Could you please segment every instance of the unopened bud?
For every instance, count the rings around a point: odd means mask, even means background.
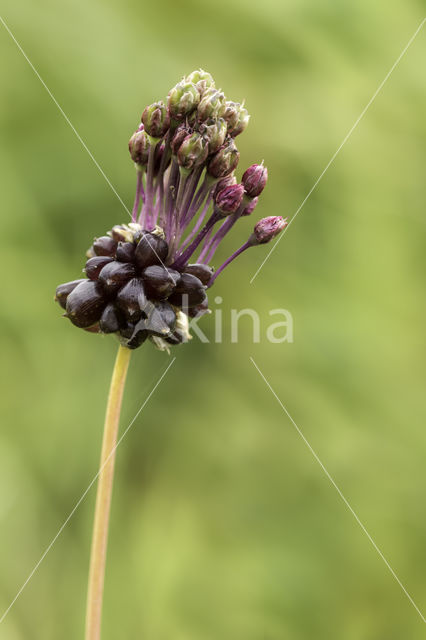
[[[207,170],[210,175],[216,178],[222,178],[228,175],[234,171],[238,164],[240,154],[232,138],[225,147],[223,147],[213,155],[209,162]]]
[[[243,105],[239,105],[239,112],[238,119],[237,123],[233,126],[232,130],[228,129],[233,138],[239,135],[247,128],[249,122],[250,116],[247,110]]]
[[[227,126],[225,120],[222,118],[215,120],[210,120],[200,126],[200,132],[208,143],[209,149],[209,153],[213,153],[217,151],[223,144],[225,140],[227,132]]]
[[[283,218],[280,216],[270,216],[258,221],[254,228],[254,231],[249,240],[250,244],[255,245],[268,243],[270,241],[288,226],[288,220]]]
[[[201,69],[194,71],[186,77],[186,82],[192,82],[197,88],[200,94],[204,93],[205,90],[215,85],[214,80],[211,74]]]
[[[129,141],[129,151],[133,162],[141,166],[147,165],[150,143],[147,135],[143,128],[135,133],[132,136]]]
[[[170,118],[168,109],[162,101],[153,103],[151,106],[146,107],[142,115],[142,120],[147,134],[154,138],[161,138],[168,131],[170,124]]]
[[[229,174],[229,175],[220,180],[219,181],[216,185],[213,194],[214,197],[216,197],[218,193],[226,187],[237,184],[237,180],[234,174]]]
[[[208,146],[206,141],[198,133],[194,133],[187,136],[182,143],[179,148],[177,155],[179,165],[184,169],[191,170],[193,167],[202,163],[206,160],[208,153]]]
[[[243,210],[241,215],[243,216],[247,216],[252,214],[257,205],[258,201],[258,197],[254,197],[256,198],[251,199]]]
[[[239,120],[241,105],[238,103],[231,101],[226,101],[223,116],[227,124],[230,133],[236,127]]]
[[[200,94],[196,86],[191,82],[182,81],[175,86],[169,93],[168,97],[168,101],[170,116],[176,120],[180,120],[191,113],[197,106],[200,100]]]
[[[182,124],[177,129],[172,139],[170,144],[172,152],[175,156],[178,152],[179,148],[186,137],[191,133],[189,128]]]
[[[243,173],[242,181],[247,195],[253,198],[260,195],[265,187],[268,177],[268,172],[266,167],[262,164],[253,164]]]
[[[223,112],[225,104],[225,97],[223,93],[213,88],[208,88],[203,94],[197,109],[197,116],[199,121],[203,121],[221,116]]]
[[[239,208],[242,202],[244,194],[244,188],[242,184],[237,184],[235,185],[227,186],[218,193],[215,199],[216,208],[223,214],[228,215],[236,212]]]

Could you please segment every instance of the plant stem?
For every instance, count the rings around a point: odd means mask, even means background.
[[[86,621],[86,640],[100,640],[102,607],[109,520],[113,482],[116,444],[123,393],[131,354],[131,350],[120,345],[113,370],[106,410],[96,501],[89,573]]]

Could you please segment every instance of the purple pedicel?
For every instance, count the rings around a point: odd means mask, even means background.
[[[215,280],[222,271],[235,259],[242,253],[247,249],[253,245],[248,241],[247,241],[224,262],[213,275],[208,284],[209,289],[213,285]]]

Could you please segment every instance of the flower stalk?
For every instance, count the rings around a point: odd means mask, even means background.
[[[85,640],[100,640],[101,634],[101,622],[106,558],[110,511],[113,483],[117,438],[123,393],[131,354],[131,350],[120,344],[113,371],[107,404],[100,463],[97,491],[89,571]]]

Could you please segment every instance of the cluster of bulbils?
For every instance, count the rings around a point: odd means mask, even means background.
[[[133,349],[139,347],[148,337],[160,350],[189,340],[189,318],[198,317],[209,311],[206,291],[226,266],[249,247],[267,243],[286,227],[288,221],[279,216],[271,216],[258,221],[247,241],[214,272],[210,264],[220,243],[237,221],[253,213],[267,180],[267,168],[262,164],[249,166],[239,184],[234,174],[240,158],[234,139],[248,127],[249,115],[244,105],[226,99],[221,90],[216,89],[212,75],[199,69],[182,80],[169,92],[166,104],[161,101],[148,106],[142,114],[142,122],[129,141],[129,151],[136,168],[137,178],[136,192],[131,223],[116,226],[104,236],[96,239],[88,251],[84,278],[60,285],[57,289],[55,298],[65,310],[65,315],[76,326],[95,333],[115,334],[123,345]]]

